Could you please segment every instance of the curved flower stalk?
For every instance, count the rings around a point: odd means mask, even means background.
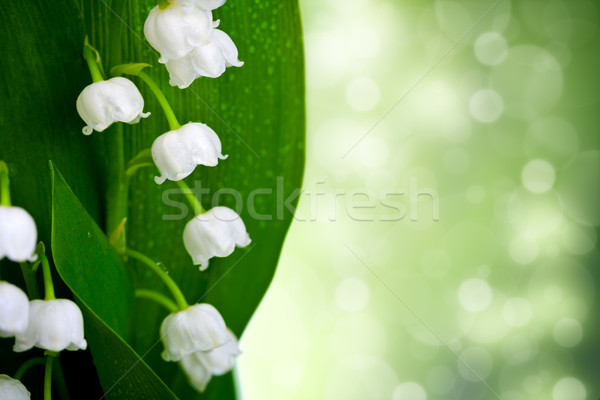
[[[215,257],[225,257],[233,253],[236,246],[241,247],[245,247],[249,245],[251,241],[241,217],[234,211],[228,207],[219,206],[195,217],[187,223],[183,233],[184,244],[188,252],[192,257],[194,265],[200,265],[200,270],[204,270],[208,267],[210,258]]]
[[[113,78],[92,83],[83,89],[76,102],[77,110],[80,116],[87,124],[82,130],[85,135],[90,135],[94,130],[101,132],[115,122],[136,123],[142,118],[148,117],[150,113],[143,113],[144,101],[135,84],[126,78],[118,77]]]
[[[22,208],[14,206],[0,206],[0,259],[6,257],[15,262],[34,261],[38,257],[34,254],[37,240],[37,229],[34,221],[30,214]]]
[[[27,389],[19,380],[11,378],[10,376],[4,374],[0,374],[0,399],[15,400],[30,400],[30,393]]]
[[[229,372],[233,367],[235,363],[235,358],[241,353],[237,339],[231,331],[227,331],[230,339],[226,344],[211,351],[205,352],[197,352],[184,357],[180,362],[184,371],[188,377],[191,385],[195,387],[198,391],[203,392],[213,375],[219,376]]]
[[[225,32],[215,29],[220,23],[212,21],[212,10],[224,4],[225,0],[175,0],[166,7],[162,8],[157,6],[151,10],[144,26],[144,34],[149,42],[160,54],[159,62],[165,64],[170,75],[170,84],[182,89],[187,87],[197,78],[201,76],[215,78],[221,75],[227,67],[233,66],[240,67],[244,64],[238,60],[238,51],[233,41]]]
[[[203,303],[191,306],[185,310],[170,314],[164,320],[160,328],[161,338],[165,347],[162,356],[165,361],[179,361],[184,357],[199,351],[210,351],[218,347],[225,345],[230,339],[224,320],[218,311],[210,304]]]
[[[24,333],[27,328],[29,319],[29,300],[26,294],[18,287],[8,282],[0,281],[0,337],[12,337]]]
[[[22,352],[35,347],[57,352],[64,350],[85,350],[88,344],[84,338],[83,318],[80,310],[76,304],[70,300],[66,299],[52,299],[50,300],[31,300],[29,307],[29,322],[27,328],[24,333],[17,335],[14,350],[16,352]]]
[[[178,129],[172,130],[158,137],[154,142],[152,146],[152,156],[155,164],[163,176],[155,177],[156,183],[161,184],[167,179],[174,181],[178,181],[188,176],[193,172],[197,165],[216,166],[219,159],[225,159],[228,157],[221,154],[221,143],[216,133],[205,124],[191,122],[182,126]]]

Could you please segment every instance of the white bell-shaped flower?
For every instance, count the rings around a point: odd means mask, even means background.
[[[197,165],[216,166],[219,159],[224,159],[228,157],[221,154],[221,143],[216,133],[205,124],[191,122],[182,126],[178,129],[170,131],[158,137],[154,142],[151,150],[153,159],[162,176],[154,178],[158,184],[161,184],[167,179],[174,181],[182,180],[193,172]]]
[[[226,68],[231,66],[240,67],[245,64],[238,59],[238,51],[234,43],[226,33],[218,29],[214,29],[209,42],[205,44],[196,46],[192,51],[182,58],[169,60],[166,64],[167,69],[170,75],[170,84],[178,87],[182,89],[187,87],[197,78],[201,76],[213,78],[216,78],[225,72]]]
[[[0,206],[0,259],[6,257],[15,262],[32,261],[36,260],[35,250],[37,241],[37,229],[34,221],[30,214],[22,208],[14,206]]]
[[[208,266],[210,257],[225,257],[233,253],[236,246],[240,247],[244,247],[250,244],[251,240],[247,232],[244,224],[240,216],[230,208],[219,206],[195,217],[187,223],[183,235],[184,244],[188,252],[192,257],[194,265],[200,265],[200,270],[205,270]]]
[[[199,45],[207,42],[212,30],[215,25],[212,20],[212,14],[210,10],[201,8],[196,5],[199,1],[193,2],[189,1],[183,5],[174,0],[167,8],[161,10],[157,5],[151,10],[144,24],[144,33],[151,46],[161,54],[159,62],[163,64],[170,60],[182,58]]]
[[[26,294],[18,287],[8,282],[0,281],[0,337],[9,337],[24,333],[27,327],[29,319],[29,300]]]
[[[73,301],[66,299],[54,299],[52,300],[33,300],[30,302],[28,327],[24,333],[16,336],[14,351],[21,352],[28,350],[35,346],[40,348],[57,352],[64,350],[85,350],[88,344],[84,338],[84,333],[83,320],[81,312],[77,305]]]
[[[0,399],[13,400],[30,400],[30,393],[24,385],[18,380],[14,379],[9,376],[4,374],[0,374]]]
[[[185,357],[180,361],[182,366],[188,377],[190,382],[195,388],[201,392],[205,390],[206,386],[213,375],[222,375],[230,371],[233,367],[235,362],[235,358],[241,353],[239,347],[236,337],[229,331],[230,340],[226,344],[211,351],[205,352],[196,352]]]
[[[224,320],[218,311],[210,304],[203,303],[191,306],[185,310],[170,314],[164,320],[161,326],[161,338],[165,347],[162,356],[165,361],[178,361],[190,354],[200,351],[210,351],[227,343],[230,339]]]
[[[76,103],[77,109],[80,116],[87,124],[83,129],[83,134],[90,135],[94,129],[100,133],[114,122],[137,123],[143,117],[148,117],[150,113],[143,113],[144,102],[143,97],[133,82],[123,77],[116,77],[107,80],[95,82],[85,87],[79,96]]]

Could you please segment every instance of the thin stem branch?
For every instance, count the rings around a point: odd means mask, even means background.
[[[201,214],[205,212],[205,210],[191,189],[183,180],[178,180],[180,181],[176,181],[178,185],[182,190],[188,201],[193,208],[195,216]]]
[[[14,376],[14,379],[19,380],[23,377],[26,372],[32,367],[36,365],[44,365],[46,360],[42,357],[36,357],[28,360],[22,364],[16,372]]]
[[[93,82],[97,82],[105,80],[103,76],[98,65],[97,53],[93,47],[88,44],[87,36],[84,43],[83,54],[85,60],[86,60]]]
[[[51,272],[48,260],[46,256],[42,254],[41,257],[44,281],[45,296],[45,300],[55,300],[55,295],[54,288],[52,280]]]
[[[52,384],[52,369],[54,358],[56,356],[48,354],[46,357],[46,361],[44,381],[44,400],[51,400]]]
[[[173,279],[155,262],[145,255],[139,252],[135,251],[131,249],[127,249],[124,254],[135,259],[136,259],[148,267],[156,273],[163,281],[167,287],[171,292],[176,302],[178,309],[183,310],[187,309],[189,305],[179,287]]]
[[[157,99],[163,110],[171,130],[175,130],[181,127],[176,117],[174,112],[166,98],[158,86],[152,79],[149,75],[142,71],[139,71],[137,75],[146,83]]]
[[[21,262],[19,263],[21,270],[25,283],[28,296],[31,299],[39,299],[40,297],[35,273],[29,265],[25,262]]]
[[[135,296],[138,298],[142,298],[152,300],[168,309],[171,312],[175,312],[179,310],[179,307],[171,300],[165,296],[159,293],[152,290],[138,289],[135,292]]]
[[[53,378],[61,400],[70,400],[70,396],[69,394],[67,385],[64,376],[59,356],[57,356],[55,363],[53,374]]]
[[[5,206],[11,206],[10,187],[10,183],[9,172],[8,167],[5,162],[0,160],[0,205]]]

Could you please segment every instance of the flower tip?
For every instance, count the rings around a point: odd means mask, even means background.
[[[91,135],[91,134],[93,131],[92,127],[88,126],[85,126],[82,130],[83,134],[86,135]]]
[[[31,254],[33,255],[27,259],[29,262],[33,262],[37,261],[38,257],[38,255],[34,253],[35,254]]]
[[[151,114],[151,112],[149,112],[143,113],[143,112],[139,115],[143,118],[146,118],[150,116]]]
[[[155,176],[155,178],[154,179],[156,183],[160,185],[165,182],[165,181],[167,178],[162,176],[158,177],[160,176]]]
[[[219,159],[224,160],[228,158],[228,155],[224,155],[220,154],[218,157]]]

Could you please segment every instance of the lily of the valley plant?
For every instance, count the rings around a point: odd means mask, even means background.
[[[181,245],[191,254],[190,264],[199,266],[199,273],[207,268],[212,257],[228,257],[236,247],[247,247],[251,241],[241,217],[227,206],[205,210],[184,181],[197,167],[216,167],[225,159],[218,133],[198,120],[181,125],[162,92],[144,70],[150,65],[134,62],[116,66],[110,69],[112,76],[106,76],[99,53],[85,38],[82,56],[88,64],[92,82],[81,91],[74,106],[84,123],[83,135],[99,134],[113,124],[123,123],[134,124],[151,115],[144,111],[144,98],[136,85],[143,81],[160,103],[170,127],[169,132],[143,132],[153,138],[152,147],[141,152],[120,174],[128,178],[141,168],[154,165],[161,174],[154,179],[158,185],[168,180],[175,181],[185,192],[196,213],[181,233]],[[26,352],[35,347],[45,350],[44,399],[50,400],[52,393],[52,369],[61,351],[86,350],[83,316],[77,304],[68,299],[55,299],[50,259],[42,243],[37,244],[37,232],[34,220],[25,210],[11,204],[8,166],[0,161],[0,256],[20,265],[24,275],[35,290],[25,292],[13,283],[0,280],[0,337],[15,337],[14,352]],[[170,311],[155,335],[164,343],[163,359],[167,362],[177,362],[188,376],[190,384],[199,391],[204,391],[212,376],[225,374],[233,368],[235,359],[240,353],[237,339],[215,306],[204,303],[190,305],[175,281],[157,262],[128,246],[125,233],[127,216],[123,215],[119,223],[108,227],[107,235],[126,265],[133,261],[148,268],[160,278],[171,293],[172,299],[153,290],[137,289],[136,297],[156,301]],[[172,85],[184,89],[199,77],[218,78],[230,66],[242,67],[236,46],[226,33],[217,29],[219,22],[213,20],[212,11],[223,4],[225,0],[161,0],[150,12],[143,27],[146,39],[160,54],[158,62],[165,65]],[[27,364],[13,377],[0,374],[0,399],[28,399],[29,393],[19,380],[31,365]],[[36,282],[31,280],[41,265],[45,298],[37,298]],[[124,188],[120,202],[126,204],[127,194]],[[129,75],[133,80],[121,75]]]

